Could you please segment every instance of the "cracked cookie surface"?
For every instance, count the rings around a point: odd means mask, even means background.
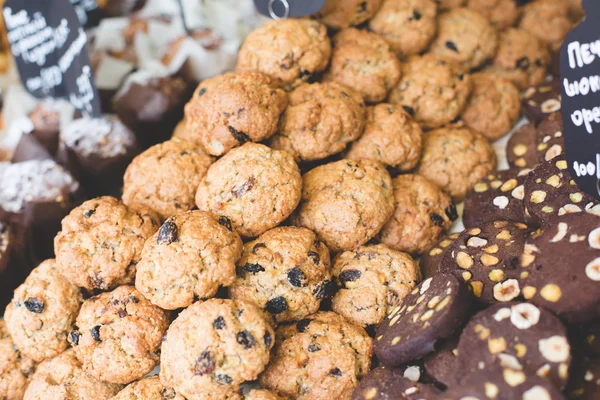
[[[35,365],[34,361],[23,355],[16,348],[7,329],[4,320],[0,320],[0,398],[7,400],[22,400],[32,374],[34,373]]]
[[[517,21],[521,14],[521,9],[514,0],[468,0],[466,6],[466,7],[479,13],[487,19],[499,32],[514,25]]]
[[[322,9],[314,16],[320,21],[332,29],[341,29],[359,25],[371,18],[378,11],[384,0],[327,0]]]
[[[110,400],[185,400],[184,397],[176,393],[174,389],[164,386],[160,381],[159,376],[152,376],[150,377],[144,378],[129,385],[122,390],[114,397]]]

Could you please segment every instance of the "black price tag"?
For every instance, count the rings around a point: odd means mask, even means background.
[[[570,172],[578,186],[588,194],[600,198],[599,182],[600,178],[600,23],[600,0],[583,0],[583,6],[586,11],[585,20],[568,34],[561,50],[560,58],[562,101],[562,111],[564,127],[563,131],[565,142],[565,152]]]
[[[285,19],[289,17],[294,17],[294,18],[307,16],[315,14],[322,9],[326,1],[327,0],[254,0],[256,7],[261,14],[276,19]]]
[[[94,27],[98,25],[102,17],[101,11],[97,4],[96,0],[69,0],[75,9],[76,12],[79,19],[80,24],[86,28]]]
[[[86,46],[87,42],[86,34],[80,24],[76,13],[69,0],[7,0],[4,4],[3,13],[8,39],[24,86],[29,93],[38,98],[50,97],[67,99],[86,116],[99,117],[101,113],[100,104],[95,87]]]

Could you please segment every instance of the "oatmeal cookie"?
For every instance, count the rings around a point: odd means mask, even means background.
[[[248,141],[257,142],[267,139],[276,132],[280,115],[287,106],[287,94],[281,89],[275,88],[271,78],[259,72],[253,71],[235,73],[230,72],[204,81],[199,85],[190,101],[185,107],[185,114],[188,136],[201,144],[209,154],[216,156],[223,155],[233,148],[243,144]]]
[[[499,32],[509,27],[514,26],[521,14],[521,9],[519,6],[519,2],[514,0],[468,0],[466,6],[466,7],[479,13],[487,19]]]
[[[211,166],[199,186],[196,196],[196,203],[199,209],[209,211],[227,217],[239,234],[245,237],[255,237],[278,225],[286,219],[298,205],[301,196],[302,180],[298,167],[290,154],[284,151],[273,150],[261,144],[247,143],[242,146],[234,149]]]
[[[357,160],[364,159],[378,161],[383,164],[404,172],[411,170],[417,165],[421,156],[423,131],[419,125],[402,107],[391,104],[383,103],[368,108],[364,133],[359,139],[351,144],[345,158]]]
[[[438,20],[438,33],[430,48],[431,52],[444,59],[457,62],[465,72],[480,67],[494,57],[499,42],[495,28],[480,14],[468,8],[455,8],[445,13],[441,14]]]
[[[244,42],[238,54],[237,72],[250,71],[256,70],[273,78],[278,86],[290,90],[305,82],[313,80],[317,74],[323,71],[327,68],[331,54],[331,45],[326,26],[315,20],[303,19],[272,20],[250,33]]]
[[[168,219],[161,227],[157,233],[147,240],[143,248],[141,260],[137,265],[136,288],[152,303],[164,309],[172,310],[186,307],[198,299],[206,299],[214,296],[220,285],[227,286],[231,285],[235,278],[235,263],[242,253],[242,241],[235,231],[230,231],[230,225],[224,216],[220,218],[209,212],[195,210],[179,214]]]
[[[89,298],[83,304],[76,320],[76,329],[69,334],[69,340],[74,347],[77,358],[83,365],[85,372],[95,378],[106,382],[126,384],[142,377],[153,369],[158,362],[160,345],[168,326],[168,312],[153,305],[132,286],[121,286],[113,291]]]
[[[423,56],[414,56],[403,65],[403,75],[397,86],[393,88],[390,94],[389,101],[402,107],[408,112],[426,129],[436,128],[452,122],[461,114],[468,101],[472,88],[472,82],[470,76],[461,72],[459,65],[453,62],[442,60],[431,54]]]
[[[292,227],[277,227],[263,234],[255,240],[245,244],[243,254],[237,265],[237,278],[229,290],[230,298],[254,303],[271,315],[275,322],[295,320],[301,319],[317,311],[322,300],[328,293],[331,285],[330,256],[327,248],[312,231],[304,228]]]
[[[332,252],[351,250],[364,244],[376,235],[393,213],[394,203],[391,178],[388,172],[378,163],[366,160],[342,160],[314,168],[303,176],[302,202],[295,217],[295,224],[313,230]]]
[[[135,267],[140,258],[143,244],[159,227],[159,216],[145,206],[128,207],[115,198],[106,196],[87,201],[73,210],[62,222],[62,230],[54,239],[57,264],[61,272],[71,283],[88,290],[109,290],[120,285],[132,283],[135,275]]]
[[[245,396],[245,400],[287,400],[286,398],[279,396],[276,392],[264,389],[253,389]]]
[[[383,0],[326,0],[324,7],[314,16],[319,20],[332,29],[341,29],[359,25],[373,17],[381,6]]]
[[[362,246],[352,251],[343,252],[336,257],[333,267],[333,273],[340,289],[332,300],[332,309],[357,326],[379,325],[392,308],[401,304],[403,300],[420,280],[420,273],[418,265],[408,254],[393,250],[382,244],[368,246]]]
[[[521,104],[520,93],[516,86],[510,82],[492,75],[483,73],[479,73],[472,76],[473,86],[473,91],[470,99],[461,117],[466,126],[478,132],[491,141],[498,139],[511,131],[521,117]]]
[[[274,343],[275,334],[262,312],[253,304],[240,301],[213,299],[204,302],[197,302],[179,314],[168,330],[162,347],[160,379],[162,383],[171,386],[188,399],[205,400],[221,400],[233,395],[243,382],[256,379],[266,366],[269,359],[269,353]]]
[[[385,100],[390,89],[397,84],[401,74],[400,62],[395,54],[391,50],[389,45],[384,38],[377,34],[359,30],[354,28],[350,28],[342,31],[333,38],[333,52],[329,70],[323,78],[328,81],[334,81],[358,91],[367,103],[377,103]]]
[[[393,216],[384,226],[378,236],[379,240],[394,249],[412,254],[420,254],[430,248],[439,238],[443,234],[450,229],[452,222],[458,218],[456,207],[451,197],[442,191],[438,186],[422,176],[410,174],[404,174],[393,179],[392,184],[395,202],[395,208]]]
[[[353,391],[358,384],[358,380],[369,371],[371,363],[372,341],[363,329],[347,322],[340,316],[331,312],[319,312],[292,325],[280,327],[277,331],[277,344],[269,364],[260,378],[261,386],[275,390],[283,396],[290,396],[299,400],[324,400],[334,398],[341,400],[349,400]]]
[[[271,146],[276,149],[285,150],[292,154],[296,160],[303,161],[320,160],[344,150],[347,144],[355,140],[362,134],[365,121],[366,109],[361,95],[353,90],[335,82],[324,82],[326,83],[305,84],[291,92],[289,98],[290,102],[280,121],[279,132],[271,139]]]
[[[567,1],[559,0],[537,0],[526,5],[523,10],[523,14],[519,24],[520,28],[532,34],[545,44],[547,44],[552,51],[559,51],[565,37],[573,27],[574,23],[570,20],[569,15],[570,6]]]
[[[435,2],[438,6],[441,11],[445,11],[450,10],[454,8],[461,7],[464,5],[467,0],[434,0]]]
[[[77,359],[72,348],[53,358],[46,360],[38,366],[24,395],[24,400],[49,400],[66,399],[89,400],[108,400],[118,393],[122,386],[117,384],[103,382],[85,373],[81,364]]]
[[[379,12],[373,17],[369,23],[369,29],[384,37],[388,42],[395,53],[400,57],[405,57],[418,54],[426,50],[432,40],[435,36],[437,28],[437,10],[436,3],[432,0],[385,0]]]
[[[136,157],[126,170],[122,197],[123,203],[128,206],[139,205],[147,206],[153,210],[164,220],[173,215],[190,210],[195,206],[195,193],[200,182],[215,159],[206,154],[202,147],[181,139],[172,139],[163,143],[155,145]]]
[[[14,344],[3,320],[0,320],[0,398],[7,400],[22,400],[25,391],[29,383],[31,376],[34,372],[35,365],[33,361],[19,352]]]
[[[442,188],[458,202],[463,200],[468,190],[477,182],[495,169],[497,160],[494,150],[485,138],[472,130],[467,128],[443,128],[425,133],[423,155],[417,173],[427,178]]]
[[[174,389],[164,386],[160,381],[159,376],[152,376],[150,377],[144,378],[129,385],[121,391],[114,397],[110,400],[185,400],[184,397],[176,393]]]
[[[13,300],[7,307],[4,315],[6,326],[17,348],[26,356],[38,362],[62,353],[68,346],[67,336],[72,329],[83,299],[78,287],[72,284],[61,275],[54,260],[46,260],[33,270],[22,285],[15,290]]]

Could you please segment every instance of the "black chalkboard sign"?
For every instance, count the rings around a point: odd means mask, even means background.
[[[599,182],[600,178],[600,23],[600,0],[583,0],[583,6],[586,11],[586,16],[583,22],[574,28],[567,36],[561,50],[560,59],[562,98],[563,131],[565,142],[565,152],[571,174],[580,188],[590,195],[600,198]]]
[[[80,24],[86,28],[90,28],[98,25],[102,17],[102,13],[96,1],[97,0],[69,0],[75,9],[76,12],[79,19]]]
[[[290,17],[295,17],[293,18],[308,16],[316,13],[322,9],[326,1],[327,0],[254,0],[256,7],[260,13],[275,19],[284,19]]]
[[[86,116],[100,117],[101,113],[100,103],[95,87],[86,46],[87,42],[86,34],[80,24],[76,13],[69,0],[7,0],[4,4],[3,13],[8,39],[24,86],[29,93],[38,98],[50,97],[67,99]]]

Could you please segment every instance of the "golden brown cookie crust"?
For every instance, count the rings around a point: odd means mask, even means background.
[[[8,400],[22,400],[31,376],[34,373],[35,365],[33,361],[19,352],[15,346],[7,329],[4,320],[0,320],[0,398]]]
[[[537,0],[524,6],[522,17],[519,24],[520,28],[536,36],[539,40],[548,45],[552,51],[559,51],[566,35],[573,28],[574,24],[570,19],[570,6],[568,1],[556,0]]]
[[[437,8],[436,3],[432,0],[385,0],[379,12],[373,17],[369,23],[369,28],[384,37],[388,42],[395,53],[400,57],[405,57],[418,54],[427,49],[432,40],[435,36],[437,29]]]
[[[453,197],[456,202],[462,201],[470,188],[478,181],[484,177],[496,167],[496,155],[490,144],[483,136],[468,128],[444,128],[428,132],[424,135],[424,151],[417,173],[436,184]]]
[[[393,104],[383,103],[367,108],[367,118],[363,135],[356,141],[352,143],[345,157],[354,160],[366,159],[379,162],[402,171],[409,171],[417,165],[421,157],[423,132],[420,126],[402,107]]]
[[[164,220],[178,213],[188,211],[195,207],[195,193],[202,178],[206,173],[210,165],[214,162],[214,158],[206,154],[202,147],[187,141],[179,139],[171,139],[148,149],[134,159],[125,172],[122,199],[126,206],[139,205],[147,206],[153,210]]]
[[[323,82],[325,83],[304,84],[290,93],[289,104],[280,121],[279,132],[271,139],[271,146],[276,149],[284,150],[293,155],[295,159],[305,161],[320,160],[344,150],[347,144],[355,140],[362,134],[365,120],[366,109],[361,95],[355,91],[336,82]]]
[[[466,6],[472,10],[477,12],[489,20],[489,21],[494,27],[500,31],[512,26],[516,23],[521,14],[521,9],[519,8],[514,0],[468,0]]]
[[[463,6],[465,4],[466,0],[434,0],[438,5],[440,11],[444,11],[451,10],[451,9]]]
[[[368,246],[362,246],[352,251],[343,252],[336,257],[332,270],[340,289],[332,300],[332,310],[356,325],[364,327],[381,323],[392,307],[400,305],[402,301],[420,280],[420,272],[418,264],[408,254],[393,250],[383,244]]]
[[[390,89],[397,84],[401,74],[400,62],[384,38],[377,34],[359,30],[354,28],[350,28],[342,31],[333,38],[334,47],[329,69],[323,78],[327,81],[334,81],[358,91],[367,103],[377,103],[385,100]]]
[[[287,400],[286,398],[279,396],[276,392],[264,389],[252,389],[249,393],[245,395],[245,400]]]
[[[290,90],[312,79],[314,75],[326,69],[331,55],[331,45],[326,26],[317,21],[308,19],[272,20],[250,33],[243,44],[238,55],[237,72],[250,71],[256,70],[273,78],[278,86]]]
[[[121,286],[113,291],[89,298],[83,304],[76,321],[77,330],[70,334],[69,339],[74,347],[77,358],[82,364],[86,373],[102,381],[121,384],[127,384],[142,377],[153,369],[158,362],[161,340],[168,327],[168,312],[153,305],[138,291],[133,286]]]
[[[199,186],[196,196],[196,204],[200,210],[211,211],[218,215],[227,217],[239,234],[245,237],[255,237],[278,225],[288,217],[300,202],[302,179],[298,167],[289,153],[271,149],[261,144],[247,143],[243,146],[234,149],[211,166]]]
[[[121,391],[114,397],[110,400],[185,400],[184,397],[176,393],[172,388],[164,386],[160,381],[159,376],[152,376],[150,377],[144,378],[129,385]]]
[[[346,159],[316,167],[303,176],[302,200],[295,218],[295,225],[313,230],[332,252],[351,250],[364,244],[376,235],[392,214],[394,207],[391,176],[380,163],[367,160],[352,161]]]
[[[208,153],[215,156],[223,155],[233,148],[243,144],[248,141],[258,142],[267,139],[276,132],[280,115],[287,105],[287,94],[281,89],[275,88],[273,80],[268,76],[256,71],[248,71],[235,73],[231,72],[203,81],[196,89],[192,98],[185,107],[185,117],[187,130],[190,137],[201,143]]]
[[[148,239],[143,248],[141,261],[137,264],[136,288],[152,303],[164,309],[172,310],[189,306],[195,300],[213,297],[220,286],[230,286],[235,278],[235,263],[242,253],[242,242],[237,233],[230,230],[219,222],[219,217],[209,212],[195,210],[179,214],[168,219],[162,226],[157,233]],[[222,221],[226,226],[228,221]]]
[[[324,7],[314,16],[319,20],[332,29],[342,29],[361,24],[371,18],[380,9],[383,0],[326,0]]]

